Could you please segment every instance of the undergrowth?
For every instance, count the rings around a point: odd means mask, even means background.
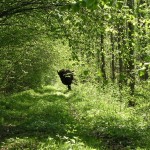
[[[8,96],[1,96],[0,103],[0,146],[1,150],[9,149],[12,150],[20,149],[45,150],[85,150],[131,150],[129,149],[143,150],[150,149],[150,100],[149,102],[150,92],[140,87],[137,87],[135,95],[131,97],[125,90],[120,93],[115,87],[109,86],[99,90],[93,85],[87,83],[72,87],[74,91],[68,92],[58,87],[47,86],[40,89],[26,91]],[[133,107],[128,107],[128,101],[135,101],[136,105]],[[144,88],[149,88],[147,83]]]

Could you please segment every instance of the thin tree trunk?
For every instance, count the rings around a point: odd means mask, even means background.
[[[134,45],[133,47],[134,39],[134,34],[133,36],[134,32],[134,27],[132,22],[130,20],[128,23],[128,37],[129,41],[128,46],[129,46],[128,51],[129,49],[128,64],[128,74],[129,80],[130,94],[133,95],[134,95],[135,85],[135,78],[134,67],[135,69],[134,62]],[[128,5],[130,10],[134,11],[134,0],[129,0],[127,1],[127,5]]]
[[[100,41],[101,47],[100,46],[101,51],[100,53],[101,55],[101,71],[103,79],[104,86],[105,85],[107,80],[105,68],[105,60],[104,47],[104,36],[102,33],[100,38],[102,39],[100,39],[101,43]]]
[[[114,40],[113,33],[111,33],[111,49],[112,47],[111,56],[111,78],[113,83],[115,80],[115,59],[114,48],[115,50],[114,45]]]
[[[147,67],[149,66],[144,66],[145,61],[146,63],[146,58],[148,54],[146,53],[146,49],[148,42],[147,29],[146,31],[147,27],[147,23],[145,22],[143,22],[143,18],[144,20],[147,16],[146,12],[140,10],[146,10],[148,3],[148,2],[144,0],[140,0],[138,4],[137,5],[137,9],[138,25],[138,29],[137,31],[140,36],[138,38],[138,49],[140,53],[140,56],[138,57],[140,61],[143,65],[143,67],[145,67],[144,73],[141,77],[141,73],[140,75],[140,79],[142,79],[147,80],[148,78],[148,72],[147,69],[148,71]]]
[[[122,89],[123,75],[123,63],[122,56],[123,58],[122,53],[122,33],[123,35],[122,31],[122,27],[120,23],[119,22],[118,31],[118,42],[117,40],[118,45],[119,57],[119,80],[118,78],[119,87],[120,91]]]

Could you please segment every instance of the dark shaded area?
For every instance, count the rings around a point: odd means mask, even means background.
[[[105,122],[103,119],[99,120],[97,120],[97,122],[91,130],[89,130],[89,135],[94,138],[100,141],[101,139],[106,146],[108,150],[120,150],[135,149],[135,147],[138,147],[144,149],[148,147],[144,145],[143,146],[143,141],[145,140],[149,141],[149,137],[150,129],[146,128],[143,128],[143,129],[136,126],[135,125],[133,120],[133,125],[128,125],[124,126],[124,125],[119,123],[121,121],[114,117],[111,118],[107,117],[109,118],[105,118]],[[117,125],[113,124],[113,122],[117,123],[119,124]]]

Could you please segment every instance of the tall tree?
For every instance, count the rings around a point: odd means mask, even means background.
[[[110,37],[111,35],[110,39],[111,43],[111,77],[113,83],[115,80],[115,49],[114,42],[115,42],[114,38],[115,38],[112,32],[111,33]]]
[[[134,62],[134,26],[132,21],[130,20],[128,20],[128,25],[127,23],[128,29],[128,62],[127,62],[128,64],[127,68],[128,70],[127,71],[129,79],[129,84],[131,96],[132,95],[134,94],[135,84],[135,78],[134,67],[135,69]],[[132,16],[134,15],[134,0],[127,0],[127,4],[129,8],[129,15]]]
[[[105,57],[104,44],[104,34],[102,33],[100,37],[100,48],[101,62],[101,71],[103,79],[103,83],[106,84],[107,79],[106,74],[105,65],[106,65],[105,61]]]

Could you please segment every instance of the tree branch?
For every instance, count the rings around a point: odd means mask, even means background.
[[[0,12],[0,18],[2,19],[8,17],[10,17],[16,14],[27,12],[34,10],[37,10],[44,9],[42,10],[55,8],[57,7],[61,7],[66,6],[71,4],[63,3],[50,3],[46,4],[42,2],[21,2],[23,3],[18,3],[14,6],[9,7],[11,8],[4,9],[4,10]]]

